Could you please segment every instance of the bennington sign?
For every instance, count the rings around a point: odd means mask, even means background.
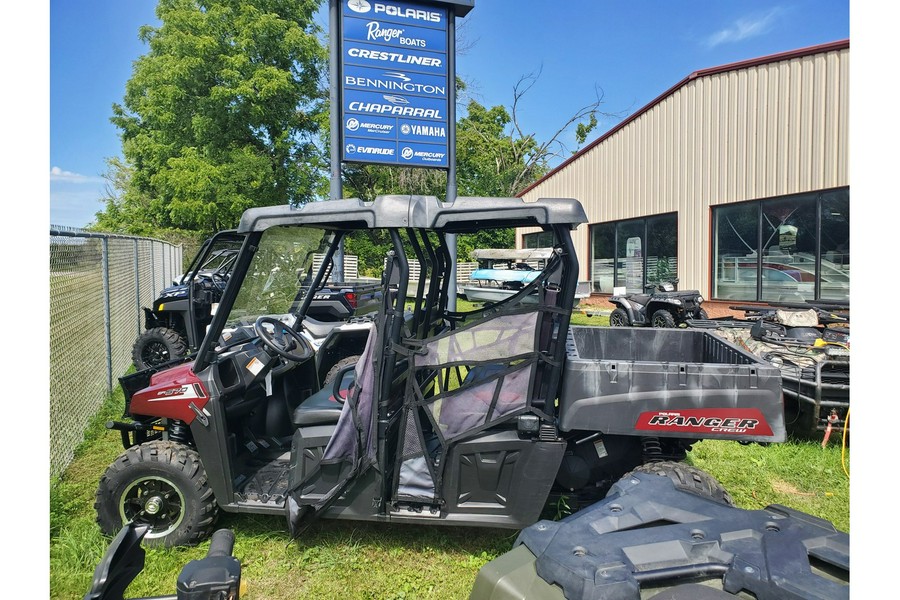
[[[444,168],[448,167],[448,13],[447,9],[404,2],[361,0],[341,0],[341,79],[342,161]]]

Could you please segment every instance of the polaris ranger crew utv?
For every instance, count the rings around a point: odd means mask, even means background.
[[[694,441],[705,438],[766,442],[785,440],[780,381],[776,368],[704,331],[569,327],[580,267],[569,232],[587,220],[581,204],[573,199],[460,198],[449,204],[432,197],[392,195],[368,203],[353,199],[247,210],[237,230],[246,237],[214,319],[195,359],[153,374],[153,369],[122,378],[128,421],[108,424],[121,432],[126,450],[101,477],[96,498],[99,525],[112,536],[129,520],[149,525],[148,544],[194,544],[211,534],[218,511],[285,514],[293,536],[318,517],[386,522],[478,525],[518,529],[536,522],[552,493],[597,500],[625,473],[645,463],[682,460]],[[323,400],[310,346],[299,330],[342,236],[354,230],[385,229],[392,242],[384,272],[382,301],[360,360],[335,378],[335,391],[352,378],[348,397]],[[451,261],[446,235],[509,227],[539,227],[554,236],[553,253],[540,275],[514,296],[466,313],[447,309]],[[297,280],[319,251],[327,254],[323,265],[307,288]],[[418,281],[410,281],[409,257],[417,258],[422,270]]]
[[[137,370],[160,366],[166,362],[186,356],[198,347],[212,318],[213,313],[227,284],[237,254],[244,237],[233,231],[222,231],[205,241],[184,274],[173,285],[163,289],[150,308],[144,307],[145,330],[135,341],[132,351],[132,359]]]

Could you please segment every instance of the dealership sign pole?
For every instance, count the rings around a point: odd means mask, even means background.
[[[474,0],[400,2],[391,0],[330,0],[331,54],[331,199],[341,199],[341,163],[347,162],[442,169],[448,171],[447,202],[456,198],[455,165],[455,16],[465,16],[474,7]],[[455,309],[455,238],[452,245],[454,264],[452,300]]]

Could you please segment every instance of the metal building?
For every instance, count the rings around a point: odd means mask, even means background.
[[[677,276],[679,289],[699,289],[707,300],[740,301],[849,301],[849,188],[848,159],[849,39],[698,71],[691,74],[521,193],[524,199],[571,197],[582,201],[591,225],[579,227],[574,237],[579,253],[582,279],[591,280],[593,293],[607,296],[615,287],[640,292],[645,284]],[[544,240],[538,229],[522,229],[517,232],[518,247],[540,247]]]

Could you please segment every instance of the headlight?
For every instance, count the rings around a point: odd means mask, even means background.
[[[698,304],[704,302],[704,298],[703,297],[698,295],[697,300]]]
[[[671,302],[676,305],[681,305],[682,303],[683,302],[679,299],[672,299]]]

